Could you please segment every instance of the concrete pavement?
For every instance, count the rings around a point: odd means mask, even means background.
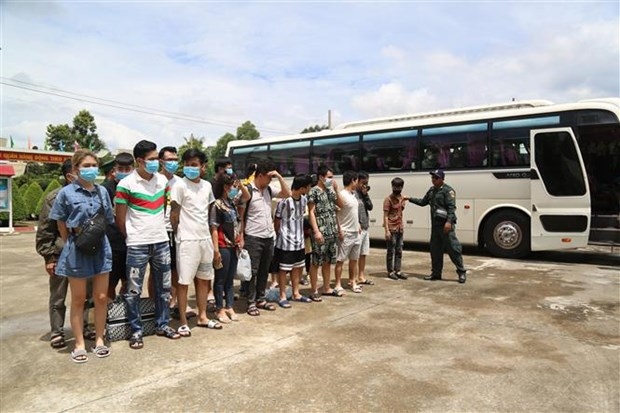
[[[422,281],[430,267],[427,251],[404,251],[404,269],[411,277],[406,282],[385,279],[383,250],[373,248],[367,264],[375,286],[365,286],[362,295],[348,291],[344,298],[325,297],[323,303],[295,303],[291,310],[279,309],[254,318],[242,313],[240,322],[225,326],[221,331],[193,328],[193,337],[174,341],[158,337],[146,337],[144,350],[130,350],[126,342],[113,342],[111,358],[99,359],[91,355],[87,364],[77,365],[69,360],[69,349],[57,353],[48,345],[47,278],[41,258],[34,252],[34,234],[0,236],[0,331],[1,367],[0,408],[1,412],[104,411],[310,411],[314,412],[407,411],[581,411],[614,412],[620,411],[620,260],[617,256],[565,255],[570,263],[544,260],[516,261],[466,254],[465,263],[470,270],[467,284],[459,285],[447,256],[443,282]],[[240,314],[246,306],[239,303]]]

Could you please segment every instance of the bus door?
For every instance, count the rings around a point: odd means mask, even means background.
[[[563,249],[582,247],[587,245],[590,225],[590,199],[588,182],[583,160],[575,136],[570,128],[555,128],[549,129],[530,130],[531,198],[531,247],[532,251]]]

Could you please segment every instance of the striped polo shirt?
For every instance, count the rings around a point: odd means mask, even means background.
[[[115,200],[116,204],[126,204],[128,208],[126,218],[127,246],[145,245],[169,241],[165,225],[164,217],[165,201],[169,197],[170,189],[167,178],[159,173],[154,173],[150,180],[146,180],[139,175],[138,171],[134,170],[130,175],[118,182]]]

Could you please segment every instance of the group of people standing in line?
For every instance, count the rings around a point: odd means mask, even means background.
[[[242,183],[235,177],[230,158],[216,160],[214,179],[210,182],[202,179],[207,167],[207,158],[204,152],[194,148],[184,151],[181,161],[184,178],[175,175],[180,165],[176,147],[165,147],[158,151],[155,143],[144,140],[136,144],[132,153],[118,153],[102,185],[95,184],[100,165],[92,151],[79,150],[63,165],[64,187],[48,194],[41,212],[36,243],[37,252],[44,257],[50,280],[50,345],[57,350],[66,347],[64,330],[65,300],[68,286],[71,292],[70,322],[76,342],[70,358],[77,363],[89,361],[85,340],[95,341],[91,352],[98,357],[107,357],[112,353],[104,338],[108,302],[116,297],[119,281],[132,332],[128,345],[133,349],[143,349],[143,328],[139,304],[143,289],[146,269],[150,265],[149,296],[155,300],[156,334],[171,339],[192,336],[187,317],[197,316],[196,326],[216,329],[240,319],[234,309],[233,281],[237,272],[238,254],[243,248],[250,253],[251,281],[242,282],[240,292],[247,301],[247,315],[258,316],[260,312],[293,307],[290,301],[302,303],[321,302],[324,295],[339,297],[344,295],[342,276],[344,264],[348,260],[348,287],[354,293],[362,293],[362,286],[375,284],[365,275],[365,264],[369,249],[369,213],[374,208],[368,193],[369,175],[363,172],[344,171],[342,191],[334,178],[334,171],[325,165],[318,168],[315,183],[309,174],[295,175],[290,187],[269,159],[252,164],[246,174],[252,178]],[[407,279],[401,268],[403,232],[402,211],[407,201],[420,205],[430,205],[433,222],[431,241],[432,273],[427,279],[440,280],[445,247],[456,267],[460,283],[466,282],[460,246],[454,232],[455,191],[443,183],[444,172],[432,171],[433,186],[422,199],[404,197],[401,193],[404,182],[399,177],[392,180],[392,193],[385,198],[383,209],[387,248],[386,262],[389,279]],[[88,221],[100,213],[108,224],[96,252],[85,252],[75,246]],[[276,272],[279,295],[278,303],[267,302],[266,291],[270,271]],[[88,295],[94,303],[94,332],[88,329],[84,309]],[[301,276],[308,258],[309,262],[310,295],[300,293]],[[188,286],[193,283],[196,289],[197,315],[188,305]],[[180,326],[176,331],[169,324],[172,310],[178,315]],[[291,275],[292,295],[287,296],[287,274]],[[215,317],[210,319],[207,313],[212,302]],[[331,268],[335,263],[335,280],[332,288]],[[322,272],[323,286],[318,286],[318,270]],[[280,182],[277,188],[270,185],[274,178]],[[273,199],[279,200],[273,213]]]

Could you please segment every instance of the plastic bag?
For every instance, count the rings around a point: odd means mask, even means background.
[[[243,249],[238,253],[237,274],[237,278],[242,281],[250,281],[252,277],[251,262],[249,254],[247,250]]]

